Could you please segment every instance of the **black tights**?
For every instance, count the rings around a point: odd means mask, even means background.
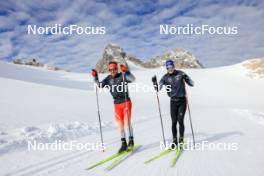
[[[179,127],[180,137],[184,138],[184,129],[185,131],[184,122],[184,118],[186,110],[187,105],[186,98],[173,98],[175,99],[171,99],[170,106],[170,110],[172,122],[172,132],[174,141],[176,139],[177,141],[177,122],[179,123]]]

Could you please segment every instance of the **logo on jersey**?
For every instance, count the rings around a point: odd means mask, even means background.
[[[173,78],[169,77],[168,80],[169,83],[172,83],[173,82]]]
[[[109,82],[110,85],[114,85],[114,79],[110,79]]]

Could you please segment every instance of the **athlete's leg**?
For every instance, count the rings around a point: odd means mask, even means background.
[[[181,141],[179,142],[183,142],[182,139],[183,141],[185,128],[184,123],[184,118],[186,110],[187,105],[186,100],[187,99],[184,99],[181,101],[180,102],[178,110],[178,116],[177,114],[178,118],[179,126],[180,135],[180,139]]]
[[[175,101],[171,100],[170,103],[170,111],[172,123],[171,130],[172,130],[173,140],[174,142],[177,141],[177,123],[178,119],[177,118],[178,110],[177,103]]]
[[[131,121],[132,107],[132,102],[130,101],[125,102],[127,103],[126,106],[127,109],[125,111],[125,122],[129,135],[129,139],[128,146],[130,147],[134,146],[134,141],[133,130]]]
[[[125,106],[124,115],[125,126],[127,127],[127,131],[128,131],[130,137],[133,137],[133,130],[131,121],[132,109],[132,103],[131,101],[127,101]]]
[[[121,138],[125,138],[126,137],[125,133],[124,124],[124,104],[115,104],[115,119],[119,130],[121,135]]]
[[[127,145],[125,132],[124,125],[124,109],[125,107],[123,103],[121,104],[115,104],[115,116],[118,127],[120,131],[121,137],[121,146],[118,152],[121,153],[127,150]]]

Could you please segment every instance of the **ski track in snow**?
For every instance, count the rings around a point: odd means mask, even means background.
[[[4,175],[35,175],[43,172],[49,174],[59,169],[65,168],[67,166],[73,163],[78,161],[85,160],[85,158],[93,156],[97,154],[90,151],[75,151],[77,152],[72,152],[55,157],[26,167],[10,172]],[[20,132],[24,136],[28,136],[32,138],[19,139],[16,141],[12,141],[13,146],[9,146],[11,151],[6,151],[3,149],[2,154],[5,155],[5,152],[12,152],[12,150],[17,151],[23,151],[22,149],[26,146],[28,141],[35,140],[42,142],[42,141],[51,142],[55,140],[59,140],[61,138],[53,138],[50,136],[56,136],[56,132],[60,131],[61,132],[61,128],[64,130],[68,128],[71,129],[79,129],[77,130],[86,129],[90,129],[85,125],[78,122],[69,123],[63,124],[59,124],[51,125],[48,129],[48,131],[55,131],[47,137],[46,131],[42,131],[37,127],[28,127],[22,128]],[[83,134],[79,131],[74,135],[76,140],[79,132],[83,135],[79,135],[79,137],[96,134],[98,135],[99,131],[97,123],[96,123],[90,132]],[[138,124],[146,122],[157,116],[155,115],[151,115],[147,116],[144,116],[132,123],[136,126]],[[103,125],[104,132],[110,131],[115,129],[111,123],[104,123],[107,125]],[[110,147],[114,144],[119,143],[119,140],[113,140],[107,141],[107,146]],[[70,139],[72,138],[71,135],[67,134],[67,131],[62,131],[64,132],[63,136],[65,135]],[[52,130],[49,129],[55,127],[60,127],[59,130],[55,130],[56,128]],[[6,135],[6,132],[2,132],[3,135]],[[80,128],[81,125],[84,125],[84,127]]]
[[[11,176],[15,175],[19,176],[36,175],[50,175],[50,174],[73,164],[77,162],[84,161],[86,161],[87,158],[92,157],[93,157],[98,154],[93,151],[74,151],[76,152],[72,152],[55,157],[35,164],[16,170],[5,174],[7,176]],[[107,141],[107,148],[108,148],[120,142],[118,141],[120,140],[116,140],[117,138],[110,140]],[[140,122],[142,123],[146,122],[152,118],[157,116],[151,115],[148,117],[141,118],[145,120],[139,120],[134,123],[135,125]]]
[[[234,109],[234,113],[235,112],[242,116],[243,117],[248,119],[251,120],[251,121],[261,125],[264,125],[264,112],[261,112],[251,111],[247,109]]]
[[[146,142],[139,151],[114,169],[113,171],[107,172],[102,171],[107,165],[98,167],[91,171],[85,171],[84,168],[93,163],[100,160],[98,157],[98,159],[87,162],[87,159],[94,157],[99,154],[95,152],[75,152],[57,157],[51,159],[19,170],[6,175],[56,175],[61,172],[66,174],[71,166],[77,166],[76,170],[81,168],[82,172],[78,175],[107,175],[112,174],[114,175],[121,172],[137,170],[139,168],[144,171],[144,174],[157,175],[155,174],[168,175],[197,175],[204,174],[204,170],[207,169],[207,175],[225,175],[225,172],[221,170],[221,167],[232,169],[233,162],[224,160],[227,164],[222,164],[218,167],[210,168],[210,163],[204,161],[204,155],[202,151],[185,151],[179,159],[174,169],[170,168],[170,162],[172,158],[172,154],[169,155],[148,165],[144,165],[143,162],[157,152],[156,147],[158,142],[156,138],[162,137],[159,135],[152,137],[152,143]],[[218,142],[226,139],[237,139],[244,135],[242,129],[240,132],[241,127],[234,122],[239,118],[234,118],[225,129],[232,130],[228,132],[216,133],[209,133],[199,132],[198,128],[196,132],[197,143],[201,143],[203,141]],[[143,134],[144,137],[147,137],[147,133],[139,133],[143,131],[146,126],[151,126],[156,123],[157,129],[159,120],[157,115],[152,121],[148,121],[135,125],[138,129],[137,133]],[[224,159],[223,155],[227,156],[229,153],[217,152],[215,154],[209,151],[206,151],[206,158],[215,160],[214,154],[219,159]],[[114,140],[114,137],[110,142],[108,141],[110,151],[107,156],[114,151],[113,146],[119,146],[119,140]],[[183,163],[189,163],[197,164],[197,167],[188,168],[190,167]],[[189,130],[186,136],[188,140],[192,138]],[[211,127],[217,127],[217,123]],[[133,171],[132,173],[126,175],[134,175]],[[141,167],[146,168],[145,172]],[[141,143],[142,141],[142,135],[141,137]],[[149,133],[150,128],[148,128]],[[216,163],[220,163],[213,161]]]
[[[34,142],[32,141],[48,143],[49,142],[53,142],[57,140],[68,141],[73,139],[77,139],[81,137],[97,133],[99,132],[99,127],[98,123],[90,124],[86,124],[79,122],[67,122],[69,123],[59,124],[53,124],[48,127],[49,128],[43,129],[33,126],[24,127],[14,134],[12,135],[8,134],[2,135],[3,139],[2,140],[0,135],[1,142],[2,141],[3,141],[0,145],[0,155],[3,154],[7,154],[5,153],[10,152],[13,150],[25,149],[27,146],[29,141],[30,142]],[[102,125],[103,130],[106,131],[114,129],[114,125],[110,122],[103,122]]]

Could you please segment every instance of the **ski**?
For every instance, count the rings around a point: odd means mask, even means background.
[[[147,164],[162,157],[163,156],[170,153],[171,152],[175,150],[168,149],[155,156],[144,162],[146,164]]]
[[[130,156],[141,147],[141,145],[137,145],[135,146],[127,151],[124,152],[115,159],[112,164],[110,164],[107,168],[106,166],[105,171],[109,171],[116,167],[117,166]]]
[[[116,153],[110,156],[105,159],[102,160],[91,166],[87,168],[86,169],[86,170],[90,170],[94,168],[107,162],[113,160],[113,159],[118,157],[119,156],[123,154],[124,153]]]
[[[181,155],[183,151],[183,147],[181,145],[176,151],[176,153],[173,158],[172,161],[171,167],[174,167],[175,166],[177,161]]]

